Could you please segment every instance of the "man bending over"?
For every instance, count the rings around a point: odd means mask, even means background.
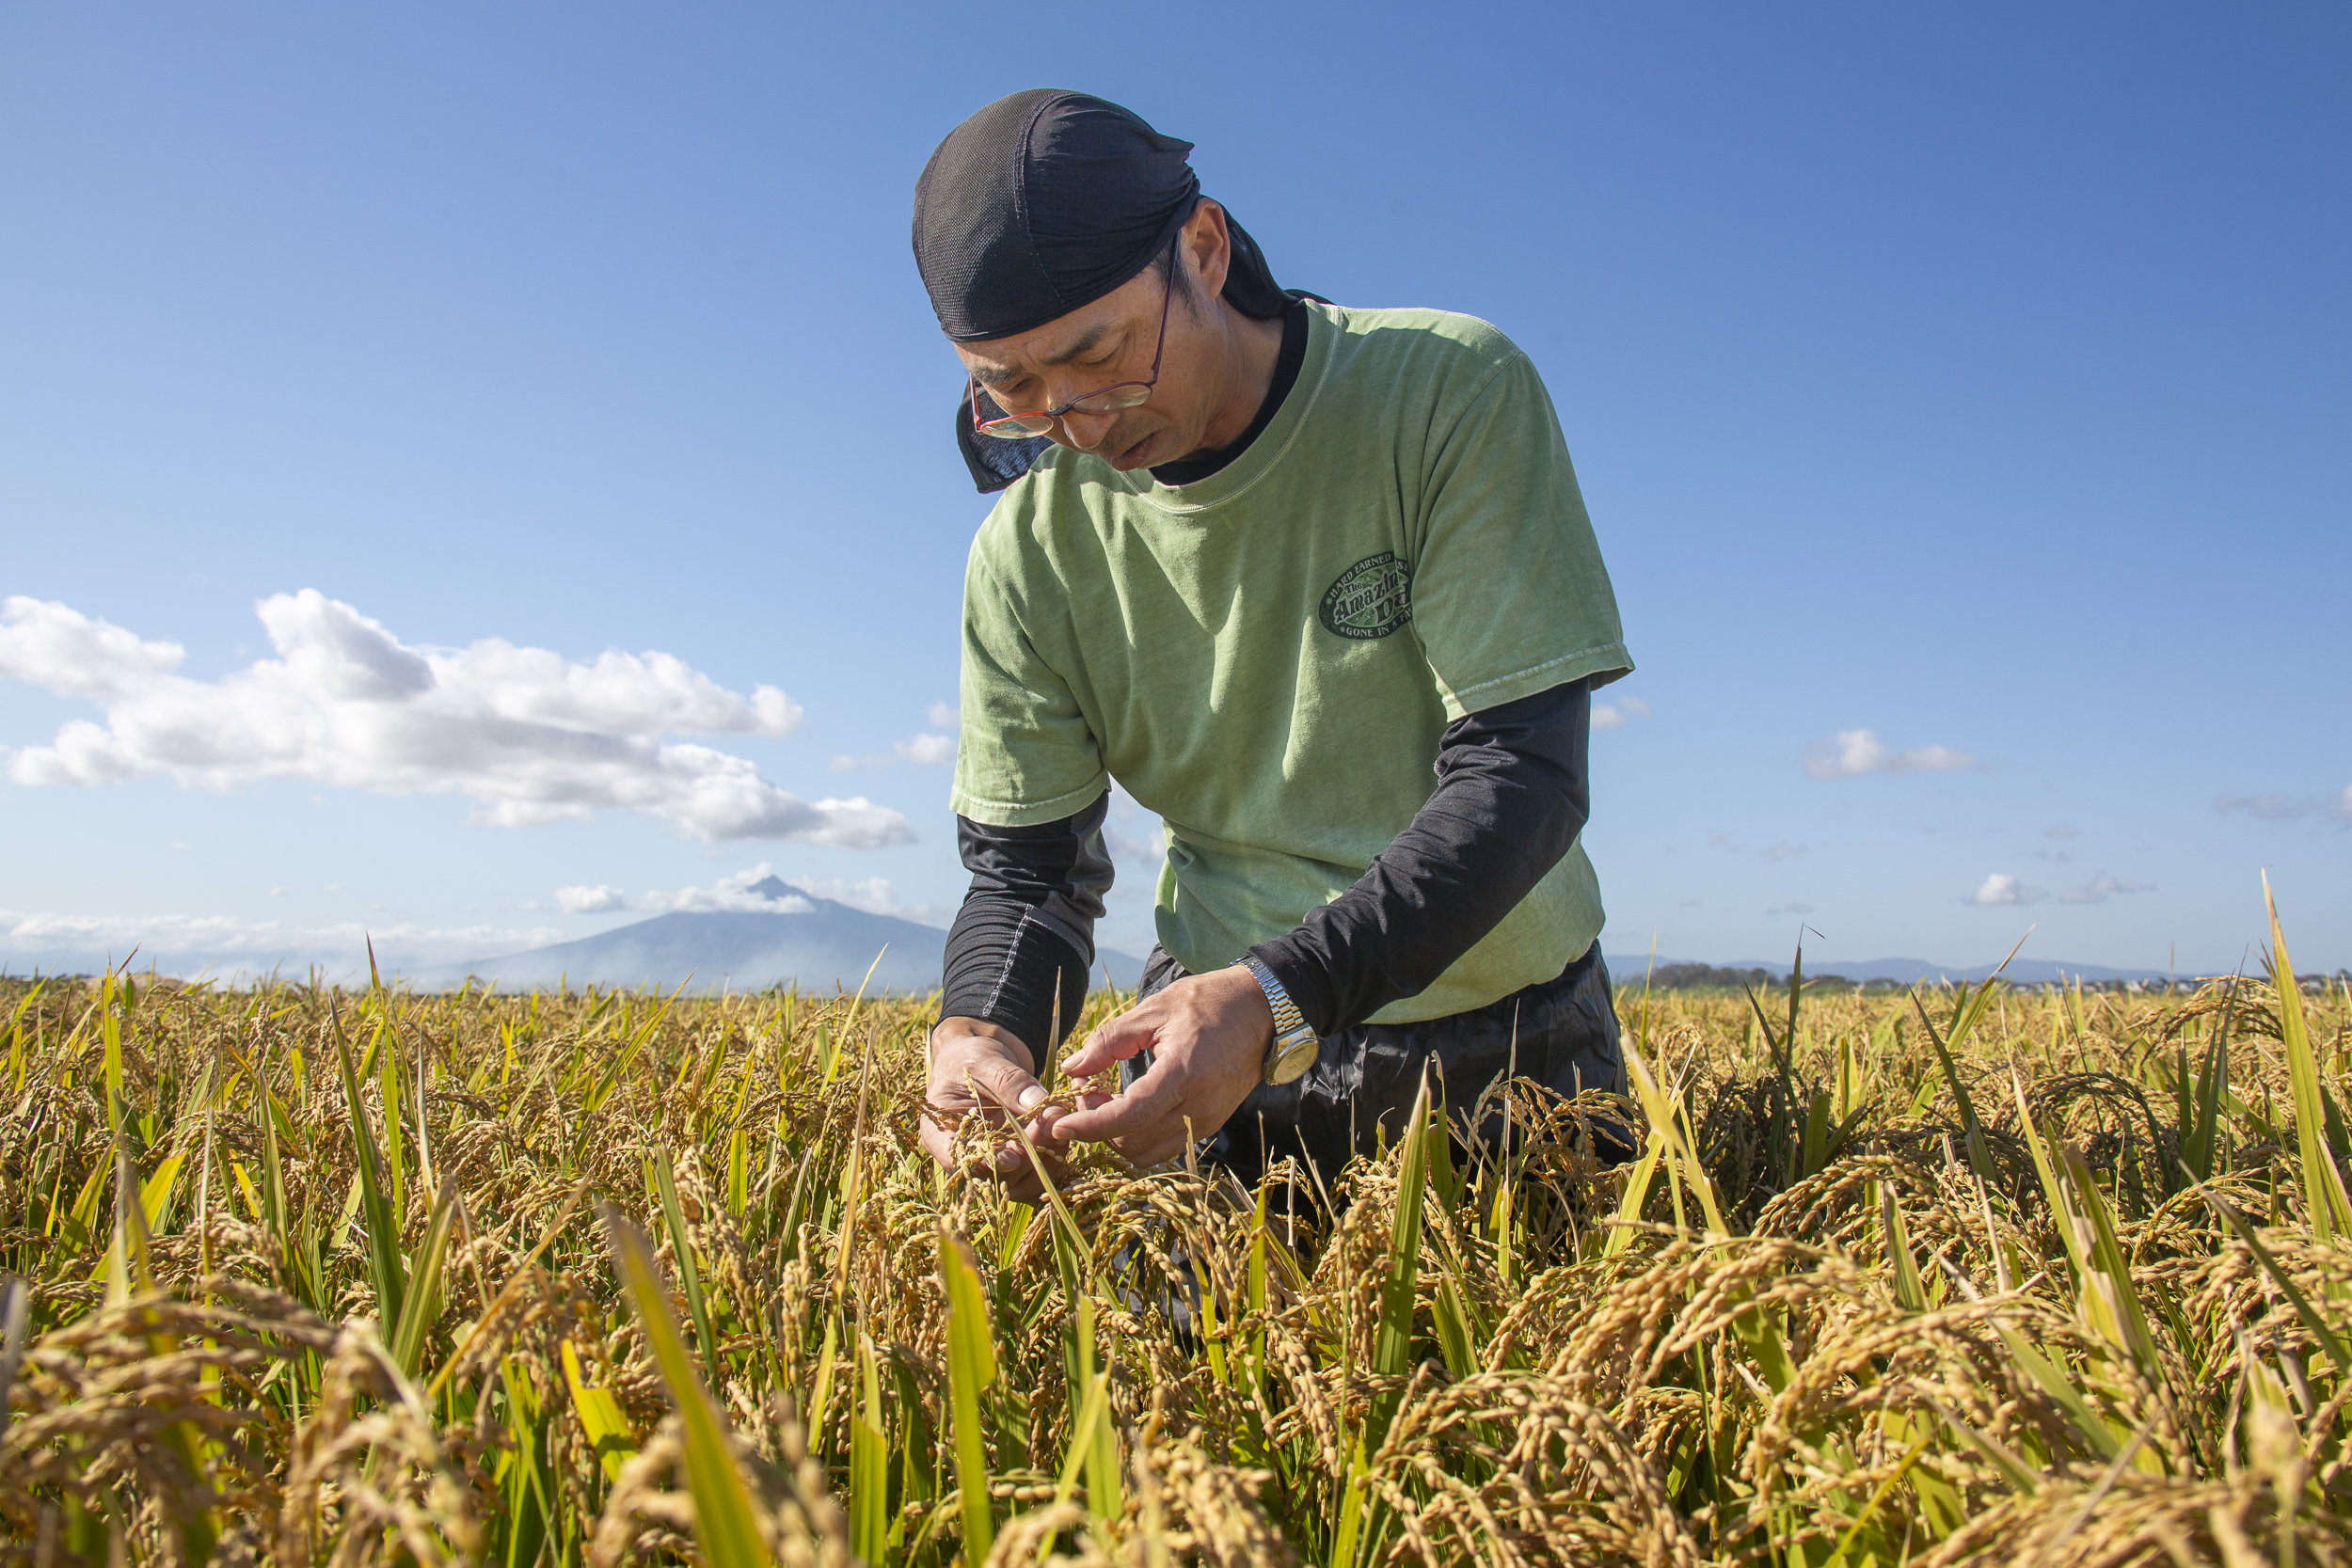
[[[1183,143],[1099,98],[1033,89],[985,106],[942,142],[917,183],[913,241],[924,285],[969,377],[956,412],[957,443],[981,490],[1001,492],[968,556],[954,811],[972,887],[947,939],[943,1015],[930,1038],[930,1103],[945,1111],[1029,1112],[1041,1102],[1054,1022],[1077,1018],[1112,869],[1102,831],[1114,778],[1166,824],[1155,927],[1139,1005],[1093,1032],[1065,1068],[1084,1076],[1121,1064],[1121,1089],[1027,1117],[1043,1149],[1106,1140],[1141,1165],[1181,1155],[1188,1140],[1248,1182],[1286,1154],[1331,1175],[1398,1127],[1431,1061],[1460,1106],[1509,1071],[1563,1093],[1624,1087],[1596,875],[1583,850],[1590,691],[1631,669],[1612,592],[1549,395],[1528,357],[1484,321],[1435,310],[1348,309],[1277,286],[1261,250],[1219,203],[1202,197]],[[1006,1144],[994,1166],[1021,1194],[1035,1183],[1025,1153]],[[948,1132],[927,1120],[927,1147],[947,1160]]]

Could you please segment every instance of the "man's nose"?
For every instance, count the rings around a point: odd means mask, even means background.
[[[1092,451],[1102,443],[1119,418],[1119,410],[1103,413],[1084,413],[1073,411],[1061,416],[1062,430],[1072,445],[1080,450]]]

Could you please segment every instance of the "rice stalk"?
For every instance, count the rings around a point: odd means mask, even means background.
[[[2352,1243],[2343,1202],[2352,991],[2296,979],[2275,928],[2268,980],[2149,991],[1989,984],[1880,996],[1794,974],[1786,1006],[1737,993],[1627,992],[1630,1097],[1561,1101],[1518,1085],[1449,1113],[1434,1083],[1392,1146],[1341,1171],[1280,1172],[1254,1192],[1188,1164],[1138,1172],[1102,1149],[1053,1169],[1039,1209],[933,1166],[915,1140],[928,1013],[921,998],[627,992],[183,988],[149,975],[1,982],[0,1384],[0,1564],[252,1562],[585,1564],[666,1561],[1406,1564],[1466,1561],[1851,1568],[2012,1560],[2018,1568],[2352,1560]],[[1636,1157],[1606,1164],[1594,1129],[1622,1127]],[[1467,1128],[1508,1125],[1508,1147],[1477,1148]],[[1098,992],[1081,1028],[1124,1001]]]

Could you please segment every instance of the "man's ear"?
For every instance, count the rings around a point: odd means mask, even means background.
[[[1181,245],[1192,261],[1194,273],[1208,301],[1219,297],[1231,266],[1231,241],[1223,208],[1212,198],[1203,198],[1184,228]]]

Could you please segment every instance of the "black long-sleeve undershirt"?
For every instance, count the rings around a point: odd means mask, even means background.
[[[1029,1049],[1039,1069],[1057,1041],[1050,1040],[1057,990],[1062,1031],[1075,1022],[1087,990],[1094,952],[1092,932],[1114,872],[1101,832],[1110,799],[1106,795],[1077,814],[1048,824],[1018,828],[988,826],[959,816],[959,851],[973,881],[949,930],[944,961],[942,1016],[977,1018],[1008,1028]]]
[[[1406,827],[1340,897],[1311,911],[1290,933],[1249,949],[1276,976],[1319,1037],[1351,1027],[1391,1002],[1420,993],[1496,927],[1564,857],[1589,818],[1588,756],[1590,692],[1581,680],[1468,716],[1446,728],[1435,767],[1440,782]]]
[[[1249,950],[1277,976],[1318,1035],[1328,1036],[1358,1023],[1390,1002],[1419,993],[1502,920],[1567,851],[1588,819],[1589,687],[1581,680],[1468,716],[1445,729],[1435,768],[1440,782],[1408,825],[1342,896],[1308,914],[1291,932]],[[1075,1021],[1093,959],[1092,929],[1112,876],[1102,835],[1107,796],[1070,818],[1029,828],[995,828],[959,817],[959,848],[974,882],[947,937],[943,1015],[978,1018],[1009,1029],[1041,1061],[1060,1042],[1048,1040],[1058,972],[1063,1029]]]

